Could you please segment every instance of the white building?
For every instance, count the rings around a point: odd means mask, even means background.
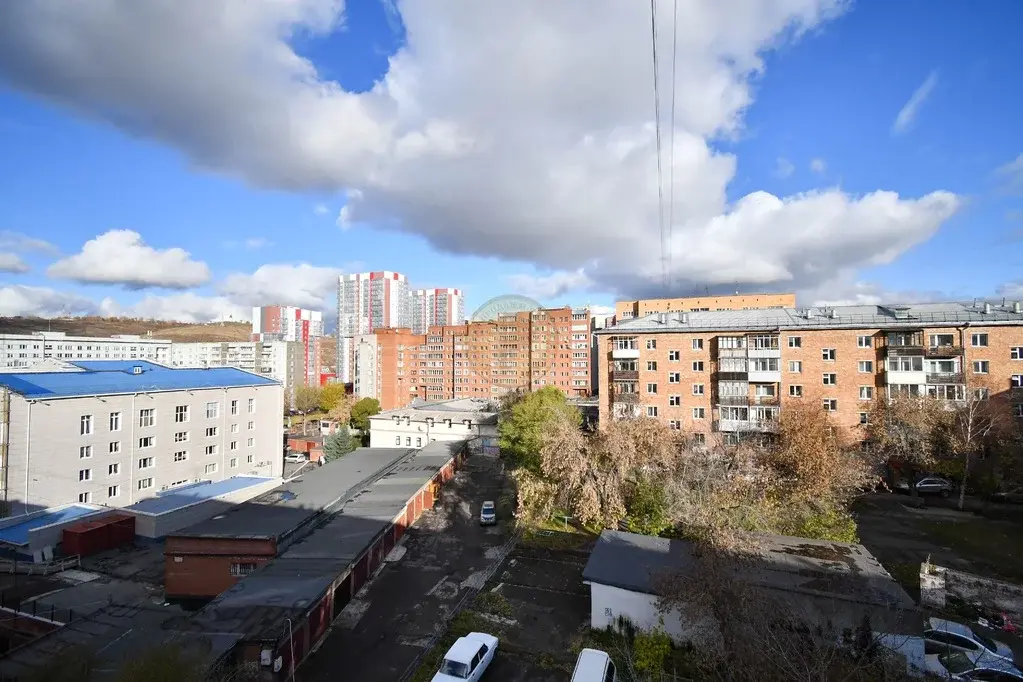
[[[354,395],[359,398],[381,398],[381,370],[379,358],[380,349],[375,334],[367,334],[354,337],[352,341],[354,362],[352,383]]]
[[[337,372],[338,380],[345,383],[353,382],[354,354],[354,337],[371,333],[378,328],[411,328],[411,297],[409,284],[405,274],[389,271],[372,272],[340,275],[338,285]]]
[[[109,337],[70,336],[63,332],[40,331],[20,334],[0,334],[0,371],[30,367],[38,361],[49,358],[61,360],[130,360],[137,359],[165,363],[168,359],[171,341],[133,335],[117,335]]]
[[[464,298],[461,290],[453,288],[434,288],[411,290],[411,318],[410,322],[413,332],[417,334],[426,334],[430,326],[455,325],[461,324],[465,321]]]
[[[209,342],[175,343],[171,346],[168,364],[173,367],[188,368],[233,367],[257,374],[278,381],[284,386],[290,404],[297,386],[304,384],[304,346],[298,341],[250,341],[246,342]]]
[[[463,398],[433,403],[414,401],[410,406],[381,413],[370,418],[370,447],[407,447],[418,448],[435,441],[448,442],[466,440],[478,440],[478,446],[484,449],[496,448],[497,424],[497,408],[491,401]]]
[[[22,514],[69,503],[127,506],[173,487],[204,480],[217,481],[240,474],[275,478],[281,475],[283,463],[282,420],[284,393],[279,382],[234,368],[176,369],[140,360],[130,361],[76,361],[71,371],[11,373],[0,374],[0,492],[10,514]]]
[[[303,384],[311,386],[319,386],[322,366],[322,339],[324,332],[322,312],[290,306],[271,305],[253,308],[251,341],[284,341],[301,343],[303,350]]]

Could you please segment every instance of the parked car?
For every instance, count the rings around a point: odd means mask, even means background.
[[[496,509],[494,501],[484,501],[481,506],[480,519],[480,525],[492,525],[496,524]]]
[[[604,651],[593,649],[585,648],[580,651],[570,682],[618,682],[618,679],[615,666],[609,655]]]
[[[983,653],[988,657],[1003,660],[1011,664],[1015,664],[1014,655],[1010,647],[1004,643],[993,640],[985,635],[973,631],[969,626],[952,621],[936,618],[930,618],[926,621],[924,634],[926,653],[942,654],[957,651],[969,654],[976,654]]]
[[[977,652],[970,654],[958,651],[941,654],[931,654],[926,656],[927,672],[941,679],[965,682],[1023,682],[1023,673],[1014,665],[1003,659],[990,656],[986,651]]]
[[[916,491],[920,495],[940,495],[943,497],[947,497],[953,492],[954,488],[953,484],[946,479],[932,476],[919,479],[915,484]],[[910,487],[908,481],[903,481],[897,484],[896,489],[902,492],[910,493]]]
[[[306,455],[302,453],[290,453],[285,456],[285,462],[292,463],[302,463],[307,461]]]
[[[493,660],[498,647],[498,638],[484,633],[472,632],[456,640],[445,655],[437,674],[432,678],[432,682],[478,682],[489,665]]]

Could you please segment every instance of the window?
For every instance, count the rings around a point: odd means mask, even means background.
[[[246,462],[250,464],[254,462],[254,455],[250,454],[246,456]],[[435,439],[431,439],[431,443],[435,441]]]
[[[668,357],[669,361],[680,361],[680,350],[669,350]],[[1019,348],[1015,350],[1020,350]]]
[[[801,373],[802,369],[802,361],[789,361],[788,367],[790,373]]]
[[[395,444],[396,446],[400,446],[401,444],[401,436],[396,436],[396,440]]]
[[[91,444],[86,446],[80,446],[80,459],[92,458],[93,452]]]
[[[232,468],[236,468],[238,465],[238,460],[235,456],[235,458],[231,458],[229,461],[229,466]]]
[[[214,437],[218,436],[218,427],[214,426],[215,427],[207,427],[205,431],[205,435],[207,438]]]
[[[256,570],[257,566],[255,563],[232,563],[230,569],[231,576],[236,577],[243,577],[248,575]]]
[[[254,445],[254,438],[251,437],[247,439],[247,447],[253,447]]]
[[[1011,388],[1017,389],[1018,388],[1023,388],[1023,375],[1013,375],[1010,380]]]
[[[109,416],[109,431],[116,432],[121,430],[121,416],[120,412],[112,412]]]
[[[974,389],[973,394],[976,400],[988,400],[990,393],[990,389],[984,387]]]
[[[1023,404],[1015,404],[1011,407],[1013,407],[1013,413],[1015,417],[1023,417]]]
[[[823,385],[837,385],[837,374],[833,373],[826,373],[822,375]]]
[[[971,333],[971,343],[972,347],[988,347],[988,333]]]
[[[189,438],[189,432],[176,432],[174,438],[174,442],[188,442]]]
[[[113,485],[108,487],[108,498],[115,498],[119,496],[119,485]]]
[[[670,420],[669,423],[669,428],[673,430],[681,430],[681,422],[677,420]]]
[[[700,420],[705,419],[705,407],[693,407],[692,410],[692,418],[695,420]]]
[[[857,335],[857,348],[872,348],[872,337],[868,335]]]
[[[873,361],[858,361],[858,371],[861,373],[873,373]]]
[[[705,443],[705,434],[701,433],[693,433],[692,438],[694,443],[701,445]]]
[[[647,370],[650,371],[656,371],[657,369],[657,365],[656,361],[647,361]]]
[[[250,420],[247,424],[247,430],[251,431],[255,429],[255,422]]]
[[[694,361],[692,364],[692,370],[695,372],[704,372],[704,361]]]
[[[657,392],[657,384],[655,383],[647,383],[646,388],[648,394],[656,394]]]
[[[175,407],[175,423],[183,423],[188,422],[189,412],[189,407],[186,405],[180,405]]]
[[[154,437],[150,436],[139,438],[138,447],[140,449],[151,448],[154,444]]]
[[[1023,360],[1023,347],[1012,347],[1010,350],[1010,359],[1015,360]]]
[[[153,480],[150,476],[150,478],[144,478],[139,480],[137,486],[138,490],[145,490],[151,488],[153,485]]]
[[[206,455],[217,455],[217,444],[212,445],[207,445],[204,450]]]
[[[206,405],[206,417],[209,419],[216,419],[219,415],[219,403],[215,402],[207,402]]]
[[[204,470],[204,474],[211,474],[217,472],[217,465],[214,461],[214,463],[210,463],[205,465]]]
[[[229,444],[229,449],[230,451],[234,451],[238,449],[238,441],[232,440]]]
[[[681,405],[681,395],[669,395],[669,406],[676,407]]]
[[[787,336],[787,343],[789,348],[801,348],[801,336]]]
[[[422,439],[421,437],[417,437],[416,440],[416,447],[422,447]]]
[[[803,387],[800,385],[789,385],[789,395],[792,397],[802,397],[803,393]]]
[[[78,495],[78,501],[81,503],[91,503],[91,492],[83,492]]]
[[[80,435],[91,435],[93,432],[93,419],[92,415],[82,415],[80,419]]]
[[[859,400],[873,400],[873,386],[859,386]]]
[[[247,404],[247,410],[249,414],[255,413],[256,409],[256,403],[255,398],[249,398]]]
[[[647,417],[658,417],[658,410],[657,406],[647,406],[646,411]]]
[[[235,434],[239,432],[239,425],[240,424],[234,423],[230,425],[230,433]]]
[[[701,396],[705,394],[704,384],[700,383],[694,383],[692,386],[692,394],[696,396]]]
[[[656,348],[656,340],[654,339],[648,339],[646,342],[646,349],[649,350],[655,350]]]
[[[976,374],[988,374],[989,370],[989,361],[985,360],[977,360],[973,362],[973,372]]]
[[[825,361],[836,361],[836,349],[832,348],[826,348],[822,350],[822,359]]]
[[[145,409],[141,409],[139,413],[139,427],[152,427],[155,422],[155,410],[151,408],[147,408]]]
[[[173,461],[176,462],[186,461],[188,459],[188,455],[187,451],[178,451],[173,454]]]
[[[108,446],[108,450],[109,454],[115,454],[119,453],[121,449],[120,446],[121,445],[120,441],[111,441]]]
[[[113,463],[108,466],[108,475],[119,475],[119,463]]]
[[[151,468],[154,464],[154,457],[146,457],[138,460],[138,469],[144,469]]]
[[[869,422],[869,413],[865,412],[859,412],[859,425],[867,425]]]
[[[703,338],[693,338],[692,341],[692,350],[696,351],[703,350],[704,345],[703,344]]]
[[[825,411],[830,411],[832,412],[837,410],[837,399],[824,399],[823,402],[823,407]]]
[[[231,400],[230,405],[230,415],[238,415],[239,409],[238,400]]]
[[[668,376],[669,383],[676,383],[676,384],[680,382],[680,372],[670,372]]]
[[[80,482],[84,481],[88,481],[92,480],[92,473],[91,469],[83,469],[79,471],[79,480]]]

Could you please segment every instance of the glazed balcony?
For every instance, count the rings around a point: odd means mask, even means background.
[[[947,345],[940,346],[934,346],[925,348],[924,353],[925,357],[930,358],[949,358],[960,357],[964,354],[964,350],[961,346]]]
[[[612,381],[627,381],[634,382],[639,380],[639,370],[617,370],[611,369],[611,377]]]
[[[964,374],[960,372],[953,372],[951,373],[927,373],[926,378],[926,383],[931,385],[948,384],[964,384]]]

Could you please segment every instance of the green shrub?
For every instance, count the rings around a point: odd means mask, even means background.
[[[820,509],[808,508],[804,513],[794,515],[794,522],[792,526],[783,530],[788,534],[804,538],[851,543],[859,542],[856,522],[850,513],[844,509],[831,507]]]
[[[634,664],[637,670],[646,673],[655,673],[663,671],[665,667],[665,662],[672,653],[672,643],[670,638],[661,628],[649,631],[637,631],[633,641],[633,650]]]

